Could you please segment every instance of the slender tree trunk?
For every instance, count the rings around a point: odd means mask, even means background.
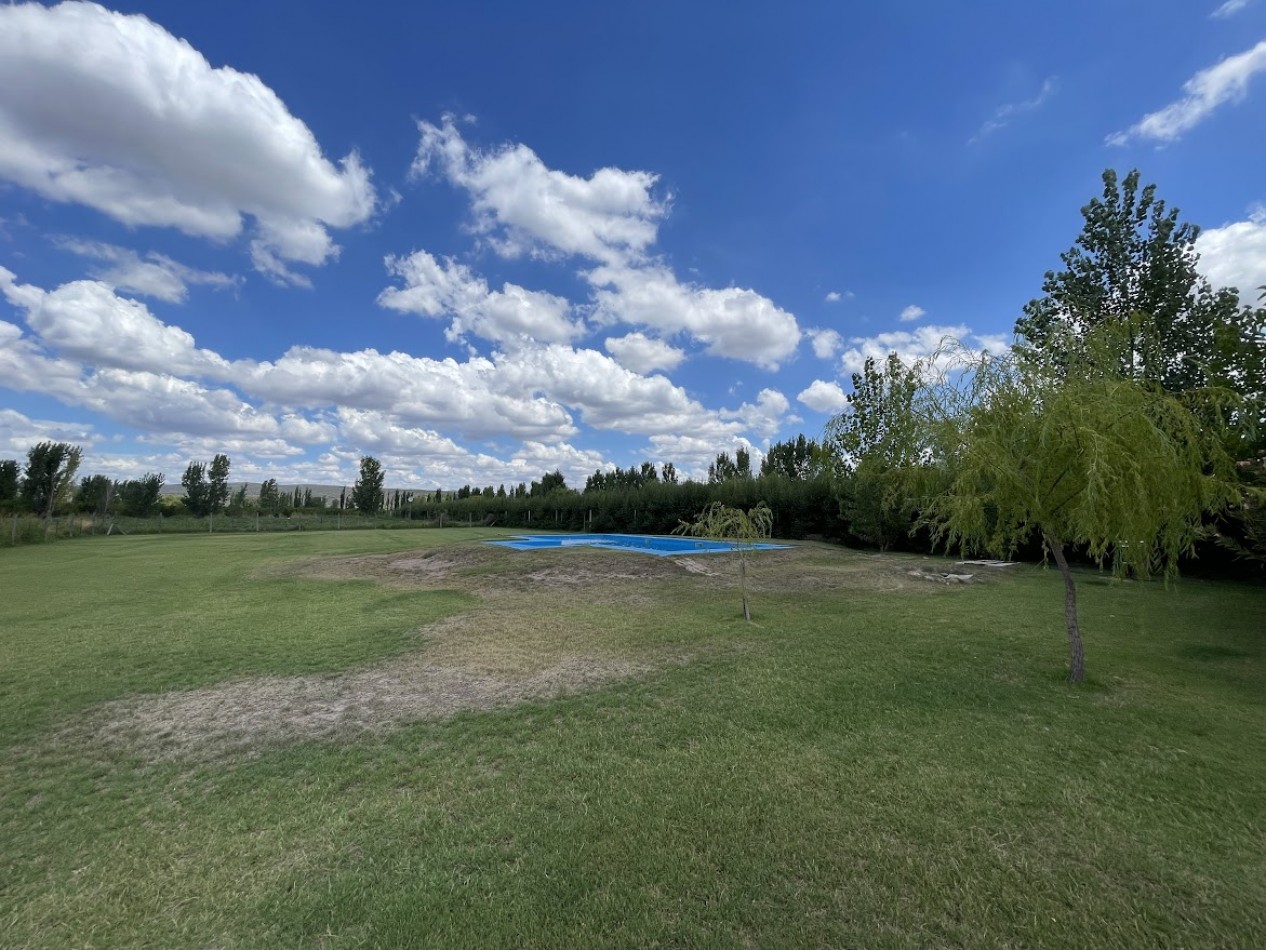
[[[751,617],[748,596],[746,586],[746,559],[740,548],[740,582],[743,614],[746,621],[751,622]]]
[[[1085,671],[1084,650],[1079,625],[1075,584],[1061,544],[1047,534],[1046,543],[1051,550],[1064,581],[1065,591],[1065,612],[1070,654],[1068,680],[1074,684],[1084,681]]]

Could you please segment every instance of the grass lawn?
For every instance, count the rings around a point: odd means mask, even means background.
[[[811,545],[757,556],[750,568],[754,624],[743,623],[730,560],[675,561],[587,550],[514,552],[477,544],[497,531],[462,530],[97,538],[0,551],[0,947],[92,947],[1117,946],[1266,947],[1266,588],[1186,579],[1173,588],[1080,575],[1089,683],[1066,686],[1061,584],[1057,573],[1024,566],[965,587],[943,587],[906,573],[939,562]]]

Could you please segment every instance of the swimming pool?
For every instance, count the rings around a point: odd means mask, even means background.
[[[595,547],[604,549],[632,551],[657,556],[676,556],[733,552],[737,549],[733,542],[717,541],[698,538],[624,534],[583,534],[579,535],[521,535],[511,539],[491,541],[487,543],[519,550],[535,550],[568,547]],[[787,544],[757,543],[744,546],[750,550],[767,550],[788,548]]]

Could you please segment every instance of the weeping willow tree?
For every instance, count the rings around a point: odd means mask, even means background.
[[[1121,359],[1113,336],[1106,334],[1093,345],[1098,357],[1086,358],[1073,373],[1045,373],[1039,364],[990,355],[959,364],[922,391],[917,414],[937,432],[932,467],[941,469],[949,487],[924,499],[923,519],[940,542],[966,553],[1012,554],[1020,544],[1038,537],[1062,574],[1071,682],[1082,682],[1086,669],[1074,578],[1067,560],[1072,547],[1120,573],[1175,575],[1179,557],[1191,551],[1206,514],[1222,510],[1238,498],[1232,458],[1226,453],[1217,420],[1225,416],[1227,394],[1209,389],[1173,395],[1153,384],[1119,375],[1112,367]]]
[[[694,522],[683,522],[674,530],[674,534],[698,537],[714,540],[732,542],[739,556],[739,570],[743,617],[750,622],[751,616],[746,581],[746,559],[754,545],[769,538],[771,534],[773,517],[771,510],[763,501],[745,512],[741,509],[727,506],[719,502],[711,504],[700,513]]]

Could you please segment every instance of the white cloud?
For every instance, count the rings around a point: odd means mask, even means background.
[[[1249,5],[1250,0],[1227,0],[1216,8],[1210,16],[1217,19],[1227,19],[1237,14]]]
[[[83,367],[72,361],[49,356],[15,324],[0,321],[0,379],[5,387],[19,391],[40,392],[61,397],[74,390],[83,373]]]
[[[280,427],[273,416],[245,402],[236,394],[226,389],[211,389],[196,382],[162,374],[121,369],[101,369],[85,377],[73,394],[74,402],[119,422],[158,433],[216,437],[277,437]]]
[[[786,422],[799,420],[787,417],[790,405],[783,393],[767,387],[759,392],[755,403],[745,403],[735,410],[722,410],[721,417],[740,421],[744,431],[750,431],[763,438],[772,437]]]
[[[982,335],[974,333],[965,325],[949,326],[928,325],[909,331],[891,331],[867,338],[857,337],[849,340],[850,346],[841,357],[841,371],[848,373],[861,372],[868,357],[881,364],[893,351],[908,366],[943,349],[947,341],[956,341],[969,350],[1003,353],[1009,349],[1010,341],[1002,335]]]
[[[909,305],[902,310],[898,318],[903,322],[908,322],[915,321],[926,315],[926,310],[920,306],[914,305]]]
[[[430,429],[403,424],[390,413],[341,409],[339,414],[341,438],[356,453],[370,453],[380,457],[397,484],[455,487],[464,484],[479,486],[506,484],[510,486],[539,479],[543,473],[557,469],[562,471],[569,485],[579,487],[592,470],[607,465],[600,452],[578,449],[565,442],[545,442],[526,440],[506,459],[468,449]]]
[[[182,461],[171,469],[178,475],[182,472],[188,460],[198,458],[208,460],[220,453],[227,454],[233,464],[230,475],[230,483],[248,480],[239,463],[243,456],[285,460],[295,460],[305,455],[305,450],[280,438],[248,435],[242,438],[223,434],[190,436],[161,434],[140,437],[137,441],[142,444],[173,445],[173,457]]]
[[[378,202],[367,171],[353,151],[336,166],[325,158],[313,134],[258,77],[226,67],[213,68],[198,51],[143,16],[116,13],[92,3],[64,3],[50,9],[34,4],[0,7],[0,176],[53,200],[85,204],[125,224],[173,227],[191,235],[226,241],[243,232],[243,214],[256,219],[252,255],[258,268],[276,279],[302,284],[305,279],[288,271],[285,261],[319,265],[337,252],[326,228],[345,228],[368,220]]]
[[[106,243],[69,238],[57,241],[59,247],[81,256],[105,262],[111,266],[92,271],[92,276],[116,289],[140,294],[171,303],[182,303],[187,297],[189,285],[204,285],[222,289],[238,286],[241,280],[219,272],[209,272],[186,266],[162,254],[151,252],[143,258],[133,250]]]
[[[1007,126],[1016,116],[1035,111],[1047,102],[1058,90],[1058,81],[1056,77],[1047,77],[1037,94],[1029,99],[999,106],[991,117],[985,121],[968,143],[970,145],[978,142],[993,133]]]
[[[570,413],[557,402],[525,389],[507,393],[495,388],[499,367],[490,360],[477,358],[461,363],[451,359],[435,360],[397,352],[383,354],[371,349],[347,353],[297,346],[275,361],[235,366],[235,382],[245,391],[273,403],[304,409],[317,409],[333,406],[391,412],[406,425],[453,428],[474,439],[510,435],[522,438],[565,438],[576,432]]]
[[[6,388],[43,393],[194,451],[215,441],[261,458],[298,458],[301,446],[333,443],[389,451],[400,457],[449,458],[447,473],[488,471],[495,461],[471,456],[442,431],[460,432],[473,439],[511,439],[548,447],[565,445],[579,430],[576,418],[593,428],[642,435],[651,440],[677,438],[682,432],[720,447],[772,436],[794,419],[786,396],[768,387],[736,408],[707,408],[663,375],[645,376],[594,350],[530,341],[460,362],[365,350],[347,353],[296,346],[274,362],[232,361],[197,347],[190,333],[157,320],[141,303],[119,297],[100,281],[74,281],[50,291],[18,283],[9,272],[0,268],[0,290],[24,315],[39,337],[27,337],[18,326],[0,320],[0,376]],[[595,464],[599,454],[568,448],[570,465]],[[504,471],[540,477],[521,467],[535,464],[536,456]],[[336,458],[304,472],[329,471],[341,463]],[[195,377],[211,378],[224,385],[216,389]]]
[[[1266,39],[1251,49],[1224,59],[1217,64],[1197,73],[1183,85],[1185,96],[1160,110],[1149,114],[1126,131],[1113,133],[1105,139],[1109,145],[1123,145],[1135,139],[1152,139],[1164,142],[1174,141],[1201,122],[1224,103],[1242,100],[1246,94],[1249,81],[1254,75],[1266,69]]]
[[[841,293],[837,291],[830,291],[825,296],[825,302],[832,303],[839,302],[843,299]]]
[[[390,414],[369,410],[358,410],[344,407],[337,410],[341,436],[359,452],[400,456],[406,456],[415,461],[423,460],[468,461],[472,454],[450,439],[432,430],[401,424],[399,420]]]
[[[83,446],[92,444],[97,438],[92,426],[75,422],[69,423],[57,421],[32,419],[14,410],[0,408],[0,457],[17,458],[24,455],[32,447],[42,441],[67,442]]]
[[[594,288],[595,319],[611,323],[624,322],[670,334],[684,331],[706,345],[709,354],[748,361],[772,370],[794,352],[801,335],[794,316],[753,290],[737,288],[714,289],[681,282],[664,262],[650,256],[660,219],[667,213],[667,203],[654,197],[655,174],[604,167],[585,179],[549,168],[526,146],[516,145],[485,153],[468,146],[450,115],[439,126],[420,121],[421,140],[412,173],[422,176],[434,169],[470,194],[477,233],[484,235],[498,252],[510,256],[528,253],[543,256],[577,255],[599,263],[583,275]]]
[[[568,342],[584,333],[583,322],[570,319],[571,307],[565,299],[544,292],[527,290],[515,284],[505,283],[500,291],[491,291],[485,281],[465,266],[450,258],[440,261],[423,250],[404,258],[387,257],[387,270],[403,280],[404,288],[387,288],[378,297],[379,304],[395,310],[433,317],[450,316],[449,337],[454,340],[469,332],[489,340],[508,343],[525,340],[544,342]]]
[[[608,263],[641,256],[656,239],[658,222],[667,211],[667,204],[651,194],[658,176],[647,172],[602,168],[585,179],[548,168],[529,147],[511,144],[490,152],[481,152],[467,145],[452,116],[446,115],[439,126],[423,121],[418,123],[421,139],[411,172],[421,176],[436,168],[446,179],[471,193],[477,233],[488,235],[495,249],[508,256],[546,252],[578,254]]]
[[[829,329],[810,329],[808,333],[812,341],[812,346],[815,356],[821,359],[831,359],[839,352],[843,345],[843,339],[837,331]]]
[[[25,310],[25,321],[44,343],[62,354],[95,366],[178,374],[223,376],[228,367],[227,361],[212,352],[196,348],[193,337],[182,329],[162,323],[140,302],[117,296],[107,284],[97,281],[76,281],[65,284],[50,292],[15,284],[11,273],[0,267],[0,287],[11,302]]]
[[[1266,209],[1258,209],[1245,221],[1234,222],[1215,229],[1201,231],[1196,243],[1196,249],[1200,256],[1199,268],[1215,287],[1236,287],[1244,303],[1256,303],[1260,293],[1259,288],[1266,284]]]
[[[833,381],[815,380],[797,396],[798,401],[818,412],[834,414],[843,410],[847,402],[845,395],[839,384]]]
[[[683,351],[660,340],[651,338],[639,332],[634,332],[621,337],[607,338],[604,343],[605,349],[624,367],[636,373],[644,374],[659,370],[672,370],[686,357]]]
[[[752,362],[766,368],[775,368],[795,351],[801,336],[795,317],[753,290],[736,288],[716,290],[682,283],[666,268],[659,266],[628,268],[602,266],[588,273],[587,277],[595,287],[596,318],[650,327],[668,334],[684,331],[707,346],[709,354]]]

